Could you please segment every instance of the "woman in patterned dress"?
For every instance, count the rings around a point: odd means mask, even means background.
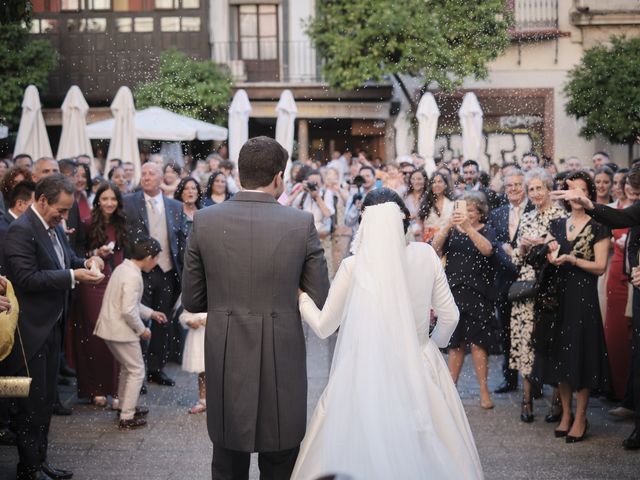
[[[556,219],[566,217],[564,209],[552,203],[550,196],[553,186],[553,179],[550,174],[540,167],[529,171],[524,178],[528,196],[535,207],[533,211],[523,214],[518,232],[517,247],[513,252],[513,261],[519,268],[518,281],[529,281],[536,280],[538,272],[532,266],[525,262],[525,258],[532,246],[545,243],[551,222]],[[531,385],[529,378],[532,372],[534,360],[533,340],[535,299],[530,298],[522,300],[513,301],[510,324],[511,330],[511,348],[509,360],[509,368],[518,370],[523,378],[523,393],[522,408],[520,419],[528,424],[534,420],[533,411]]]

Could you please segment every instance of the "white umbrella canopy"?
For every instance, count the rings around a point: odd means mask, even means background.
[[[472,159],[478,162],[481,169],[488,171],[489,166],[484,155],[482,155],[483,133],[482,134],[483,117],[483,113],[477,98],[473,92],[469,92],[465,94],[459,113],[459,116],[462,133],[462,152],[465,160]]]
[[[410,120],[408,108],[403,104],[394,123],[395,135],[395,141],[396,157],[409,156],[412,154],[415,141],[412,126]]]
[[[52,151],[46,129],[45,123],[42,115],[40,97],[37,89],[34,85],[30,85],[26,88],[22,104],[22,113],[14,150],[14,156],[18,154],[28,154],[35,160],[42,157],[53,157]]]
[[[86,101],[79,87],[75,85],[69,89],[61,106],[62,114],[62,131],[59,145],[56,157],[59,160],[65,158],[71,158],[80,155],[88,155],[92,158],[90,168],[92,177],[98,176],[98,172],[94,162],[91,144],[87,133],[86,116],[89,110],[89,106]]]
[[[125,162],[131,162],[134,166],[134,183],[139,183],[141,175],[140,157],[134,120],[135,108],[132,93],[128,87],[122,85],[116,94],[110,108],[114,117],[113,129],[110,137],[111,139],[107,156],[107,162],[112,159],[118,158]]]
[[[159,107],[149,107],[149,108],[135,112],[134,117],[135,130],[137,138],[143,139],[176,142],[183,141],[199,140],[203,141],[216,140],[221,141],[227,139],[227,129],[216,125],[175,113]],[[116,119],[109,119],[90,124],[87,129],[90,139],[102,139],[111,137]]]
[[[429,177],[435,170],[434,154],[435,148],[435,141],[437,130],[438,120],[440,115],[440,111],[432,94],[428,92],[422,96],[418,106],[416,115],[418,122],[418,154],[425,158],[425,169]]]
[[[240,88],[235,94],[229,109],[228,125],[229,127],[229,159],[237,164],[240,149],[248,139],[248,125],[249,115],[252,109],[246,91]]]
[[[283,177],[288,180],[291,167],[291,157],[293,149],[295,124],[297,112],[297,107],[292,92],[287,89],[282,92],[278,103],[276,107],[277,116],[275,138],[288,152],[288,159]]]

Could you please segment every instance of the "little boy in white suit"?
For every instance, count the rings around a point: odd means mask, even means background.
[[[148,412],[148,408],[136,406],[145,376],[145,367],[140,343],[140,339],[149,340],[152,332],[143,323],[142,318],[148,318],[161,323],[167,323],[167,318],[162,312],[154,311],[141,303],[143,292],[143,282],[141,271],[149,272],[156,266],[161,247],[156,239],[151,238],[137,242],[132,248],[132,259],[126,259],[114,270],[107,286],[99,316],[93,333],[103,339],[121,367],[119,381],[118,393],[121,409],[119,424],[119,429],[130,429],[144,426],[148,422],[143,418]]]

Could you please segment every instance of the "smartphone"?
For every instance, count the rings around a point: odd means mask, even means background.
[[[467,204],[466,200],[456,200],[454,203],[454,212],[456,212],[466,214],[467,212]]]

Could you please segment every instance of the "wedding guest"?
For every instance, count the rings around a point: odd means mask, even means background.
[[[127,185],[127,191],[132,191],[136,188],[135,181],[135,167],[132,162],[126,161],[128,162],[123,162],[122,166],[124,173],[124,177],[126,181]]]
[[[174,199],[182,203],[183,207],[183,212],[186,218],[186,229],[187,235],[190,230],[191,225],[193,221],[193,216],[197,210],[201,208],[202,202],[202,195],[197,181],[192,177],[185,177],[179,183],[174,194]]]
[[[614,201],[611,194],[613,184],[614,176],[613,172],[607,167],[600,167],[595,170],[595,185],[597,196],[596,203],[609,204]]]
[[[232,161],[228,160],[221,160],[220,163],[220,171],[225,175],[229,192],[232,196],[240,190],[237,180],[234,175],[235,169],[235,165]]]
[[[157,240],[151,238],[136,241],[131,248],[131,259],[125,259],[113,272],[106,289],[103,302],[95,328],[94,334],[104,340],[120,366],[120,374],[118,388],[118,397],[121,401],[118,428],[123,429],[131,429],[144,426],[147,422],[143,417],[147,415],[149,408],[137,406],[138,401],[145,374],[145,369],[140,340],[149,340],[152,334],[150,329],[143,324],[142,318],[147,318],[160,323],[166,323],[167,319],[164,313],[152,309],[141,302],[144,288],[141,272],[148,273],[157,265],[161,248]]]
[[[78,258],[70,247],[60,223],[67,215],[73,203],[74,185],[70,180],[62,175],[57,174],[44,178],[36,184],[35,201],[28,210],[9,227],[4,245],[8,279],[12,281],[20,308],[19,319],[22,342],[15,342],[10,355],[0,365],[1,375],[27,376],[22,350],[24,344],[31,384],[28,398],[12,399],[12,419],[18,439],[18,478],[68,478],[74,474],[70,471],[56,468],[47,463],[48,436],[55,399],[64,321],[66,317],[67,297],[76,282],[98,282],[103,278],[88,270],[94,265],[100,269],[104,268],[102,260],[93,256],[88,260]]]
[[[447,225],[453,212],[454,203],[453,200],[453,187],[451,178],[442,168],[433,174],[430,180],[424,196],[423,196],[418,215],[423,227],[422,240],[428,242],[443,228]]]
[[[496,311],[501,330],[503,361],[502,369],[504,379],[494,393],[505,393],[516,390],[518,385],[517,370],[509,368],[511,304],[508,298],[508,290],[518,276],[518,269],[512,260],[512,254],[517,245],[517,238],[522,216],[533,209],[533,205],[527,198],[524,181],[524,173],[518,169],[511,169],[504,175],[504,186],[509,204],[494,209],[489,216],[488,223],[496,233],[496,242],[494,246],[496,266],[496,281],[495,285],[498,296],[496,304]]]
[[[566,437],[566,443],[575,443],[585,439],[588,429],[588,422],[586,416],[590,392],[594,390],[606,392],[609,386],[609,369],[605,339],[597,293],[597,278],[605,272],[608,255],[610,231],[586,214],[583,206],[579,203],[570,201],[568,207],[570,214],[568,218],[561,218],[551,222],[550,231],[554,241],[550,246],[552,252],[557,250],[557,259],[548,254],[549,262],[558,267],[560,302],[560,322],[552,344],[551,361],[545,365],[545,382],[558,383],[563,409],[562,418],[554,433],[556,437]],[[590,176],[584,172],[575,172],[566,178],[572,182],[572,188],[579,188],[591,201],[596,201],[596,188]],[[573,392],[576,392],[576,402],[575,419],[572,413]]]
[[[402,197],[407,191],[407,186],[401,173],[399,167],[396,163],[389,163],[385,165],[384,170],[386,174],[383,184],[383,187],[392,189]]]
[[[630,170],[626,168],[622,168],[617,171],[614,174],[612,189],[612,195],[614,199],[614,202],[618,201],[622,199],[626,199],[624,192],[623,185],[623,180],[629,171]]]
[[[163,173],[163,181],[160,186],[161,189],[164,195],[170,198],[174,198],[174,194],[179,184],[182,171],[178,165],[174,163],[169,163],[164,166]]]
[[[13,165],[16,167],[20,167],[25,169],[31,172],[33,167],[33,161],[32,157],[28,154],[24,153],[19,154],[14,156],[13,161]]]
[[[77,310],[73,339],[75,343],[75,362],[77,373],[77,392],[79,398],[88,398],[97,406],[107,406],[107,396],[112,396],[112,409],[118,409],[118,364],[104,341],[93,334],[108,284],[114,269],[123,262],[125,249],[129,246],[121,193],[113,183],[103,183],[97,191],[91,215],[83,224],[86,234],[85,252],[102,258],[105,265],[103,272],[105,280],[98,285],[80,285],[76,296]]]
[[[86,164],[79,164],[76,171],[75,178],[76,192],[74,196],[78,205],[80,218],[81,222],[83,222],[91,216],[91,207],[94,197],[92,190],[92,184],[90,170]]]
[[[115,166],[115,167],[108,171],[108,180],[116,186],[122,195],[129,193],[129,188],[126,180],[125,173],[123,167],[119,166]]]
[[[8,170],[6,174],[0,183],[0,195],[3,199],[6,212],[7,204],[8,204],[12,189],[20,182],[25,180],[32,181],[32,176],[31,171],[23,167],[15,166]]]
[[[179,319],[182,326],[188,329],[184,350],[182,362],[182,369],[185,371],[198,374],[198,402],[188,410],[190,414],[196,414],[206,412],[206,385],[204,351],[205,345],[205,328],[207,316],[207,312],[199,313],[191,313],[184,310]]]
[[[340,264],[347,254],[353,233],[351,228],[345,225],[345,215],[347,202],[349,201],[349,193],[348,184],[340,184],[340,175],[337,169],[329,166],[325,171],[324,181],[326,189],[334,193],[335,207],[335,213],[332,219],[331,238],[331,250],[332,256],[329,268],[331,272],[337,272]]]
[[[440,256],[447,255],[446,272],[454,299],[460,311],[460,320],[450,340],[448,354],[448,361],[453,380],[457,384],[465,357],[465,347],[470,346],[477,379],[480,387],[480,406],[486,410],[494,407],[488,387],[488,353],[494,350],[498,340],[492,331],[493,315],[493,287],[495,272],[490,260],[495,239],[495,232],[486,222],[489,209],[485,196],[480,192],[469,191],[462,197],[466,202],[466,212],[459,210],[454,211],[445,227],[441,229],[432,241],[432,246]]]
[[[61,173],[59,167],[58,162],[54,159],[50,157],[42,157],[37,160],[33,165],[32,173],[33,181],[37,183],[40,179],[49,176],[56,174]]]
[[[8,160],[0,158],[0,183],[11,166]]]
[[[428,178],[426,172],[421,169],[412,171],[409,175],[403,175],[408,181],[408,188],[404,197],[404,201],[411,215],[411,224],[409,230],[409,235],[416,240],[422,240],[422,224],[419,217],[419,212],[428,182]]]
[[[518,240],[512,256],[513,262],[519,269],[516,281],[535,281],[539,273],[531,264],[525,261],[533,246],[545,243],[550,227],[551,221],[566,216],[564,209],[554,204],[551,200],[550,194],[553,188],[553,180],[550,174],[541,168],[534,168],[525,174],[525,184],[528,197],[535,209],[522,215],[518,232]],[[532,297],[512,301],[510,328],[511,334],[510,338],[511,344],[509,368],[518,370],[523,379],[523,395],[520,419],[526,423],[534,421],[532,397],[532,376],[535,356],[532,343],[535,320],[535,314],[534,309],[535,301]]]
[[[528,152],[523,155],[520,164],[522,171],[525,173],[535,168],[540,167],[540,160],[537,154],[533,152]]]
[[[630,279],[625,264],[625,248],[630,228],[612,229],[613,254],[610,259],[606,287],[607,301],[604,328],[611,374],[612,399],[622,400],[625,395],[631,360],[631,316],[627,314],[628,304],[631,299]],[[618,172],[614,177],[614,190],[620,190],[613,195],[618,199],[609,206],[618,209],[623,209],[632,205],[632,200],[625,195],[624,191],[626,184],[626,175],[623,171],[619,184],[615,185]]]
[[[474,160],[469,159],[462,164],[462,170],[464,182],[464,190],[470,190],[479,191],[485,194],[490,211],[491,210],[503,204],[501,197],[497,193],[483,185],[480,181],[480,173],[479,164]]]
[[[203,201],[203,207],[207,207],[213,205],[221,203],[227,200],[231,197],[225,175],[219,171],[214,171],[209,177],[205,191]]]
[[[127,221],[129,243],[134,246],[140,239],[151,237],[157,240],[162,247],[157,265],[148,272],[143,273],[145,286],[144,303],[157,311],[163,312],[168,318],[180,294],[180,285],[185,237],[185,218],[182,205],[178,202],[163,195],[160,186],[162,182],[162,169],[157,163],[147,162],[142,167],[141,190],[124,197],[124,208]],[[152,336],[147,352],[148,380],[163,385],[172,386],[176,383],[163,371],[169,356],[173,340],[169,334],[174,330],[165,322],[153,321],[151,325]]]

